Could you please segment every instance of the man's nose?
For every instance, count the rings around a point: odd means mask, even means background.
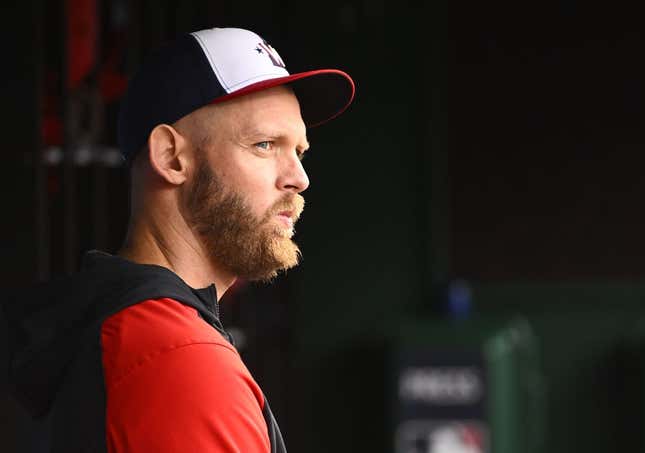
[[[300,159],[298,157],[295,151],[293,154],[285,158],[282,163],[281,175],[278,180],[278,185],[280,190],[287,190],[295,193],[299,193],[307,189],[309,185],[309,179]]]

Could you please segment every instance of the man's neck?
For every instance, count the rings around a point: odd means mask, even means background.
[[[133,219],[129,227],[127,237],[123,247],[116,253],[120,256],[131,261],[143,264],[153,264],[168,268],[175,273],[190,286],[194,288],[204,288],[214,283],[217,289],[218,297],[222,296],[235,281],[236,277],[224,271],[211,261],[203,247],[187,226],[183,227],[173,227],[171,222],[167,222],[163,228],[155,228],[156,222],[142,219]]]

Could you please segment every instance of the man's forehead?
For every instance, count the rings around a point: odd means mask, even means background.
[[[229,110],[237,111],[237,113],[246,117],[263,117],[265,112],[276,113],[278,112],[292,120],[296,119],[302,121],[299,103],[294,93],[285,87],[279,86],[262,91],[245,95],[233,100],[222,103],[221,105],[229,107]]]
[[[255,119],[248,118],[250,120],[238,124],[239,128],[237,130],[240,136],[247,138],[277,138],[285,136],[292,136],[303,142],[308,146],[305,124],[300,124],[280,118],[265,118],[259,117]]]
[[[300,113],[300,108],[296,96],[288,89],[284,87],[275,87],[263,92],[254,93],[220,104],[212,105],[214,114],[212,120],[216,123],[225,123],[240,135],[248,136],[257,135],[298,135],[300,139],[306,141],[306,128]]]

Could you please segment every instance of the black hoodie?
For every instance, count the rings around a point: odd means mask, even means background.
[[[144,300],[170,298],[195,309],[203,319],[226,338],[230,340],[219,319],[215,285],[199,290],[191,288],[173,272],[161,266],[137,264],[118,257],[93,250],[85,255],[81,271],[72,276],[42,285],[20,295],[20,300],[5,301],[5,314],[9,328],[10,350],[9,380],[14,397],[36,418],[50,417],[52,430],[51,453],[106,452],[105,417],[105,390],[101,355],[100,334],[103,321],[115,313]],[[263,412],[267,424],[272,453],[286,452],[279,429],[267,403]]]

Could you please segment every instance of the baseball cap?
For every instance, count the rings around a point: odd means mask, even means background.
[[[190,113],[206,105],[219,103],[240,96],[287,83],[293,88],[300,104],[302,117],[307,127],[314,127],[330,120],[342,113],[353,100],[355,89],[354,83],[349,75],[339,69],[320,69],[290,74],[278,52],[256,33],[238,28],[212,28],[184,35],[166,45],[146,59],[130,83],[121,105],[118,123],[118,143],[123,157],[129,161],[147,142],[149,134],[157,124],[171,124]]]

